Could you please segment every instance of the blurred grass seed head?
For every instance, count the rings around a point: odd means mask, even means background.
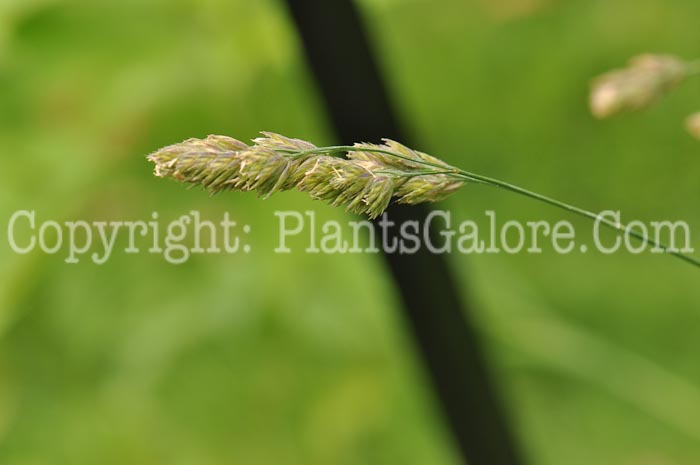
[[[686,128],[689,133],[694,137],[700,141],[700,111],[689,116],[686,120]]]
[[[650,106],[666,93],[678,85],[687,77],[689,69],[688,64],[679,58],[669,55],[660,55],[644,54],[631,59],[626,68],[608,72],[594,79],[590,96],[590,107],[593,115],[599,118],[606,118],[625,111],[637,111]]]

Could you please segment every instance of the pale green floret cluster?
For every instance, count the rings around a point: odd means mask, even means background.
[[[377,217],[386,209],[393,198],[400,203],[413,204],[438,201],[450,195],[463,186],[465,179],[458,174],[458,170],[431,156],[410,149],[394,141],[385,140],[383,145],[359,144],[349,148],[329,147],[317,147],[308,142],[266,132],[251,145],[226,136],[211,135],[205,139],[192,139],[160,149],[147,157],[155,166],[155,176],[170,177],[179,181],[204,187],[213,193],[227,190],[256,191],[261,197],[267,197],[276,192],[293,189],[309,193],[313,198],[327,201],[336,206],[345,206],[351,212]],[[347,159],[328,155],[342,152],[347,153]]]

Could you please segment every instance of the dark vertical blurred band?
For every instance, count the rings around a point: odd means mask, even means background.
[[[406,316],[444,412],[465,461],[472,465],[518,465],[522,462],[492,381],[466,306],[461,299],[453,276],[443,256],[432,254],[423,247],[419,253],[412,255],[386,254],[386,261],[402,299]],[[348,144],[359,141],[375,142],[387,137],[408,143],[397,122],[358,12],[352,0],[286,0],[299,32],[308,62],[325,101],[327,112],[341,143]],[[395,206],[388,210],[392,221],[424,220],[429,212],[428,208]]]

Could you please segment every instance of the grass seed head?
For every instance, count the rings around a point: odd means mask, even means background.
[[[682,82],[687,75],[687,67],[685,62],[673,56],[667,55],[655,55],[647,54],[633,58],[625,69],[614,70],[600,76],[593,81],[590,96],[590,107],[593,115],[599,118],[605,118],[624,111],[636,111],[647,107],[655,102],[668,91]]]
[[[401,203],[414,204],[441,200],[458,190],[465,183],[456,176],[457,170],[438,159],[411,149],[395,141],[385,140],[383,145],[355,144],[356,150],[349,150],[347,159],[325,155],[324,149],[302,140],[289,138],[273,133],[266,132],[250,146],[229,137],[212,135],[204,139],[192,139],[160,149],[147,157],[155,164],[155,176],[169,177],[185,183],[200,185],[214,193],[226,190],[255,191],[261,196],[267,197],[276,192],[295,188],[317,199],[329,202],[335,206],[343,206],[349,211],[374,218],[382,214],[394,197]]]
[[[689,133],[696,139],[700,140],[700,112],[690,115],[686,120],[686,128]]]

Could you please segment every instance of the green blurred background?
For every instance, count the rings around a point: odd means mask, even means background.
[[[291,192],[263,202],[250,195],[232,193],[215,197],[152,177],[145,153],[182,139],[220,132],[245,140],[266,129],[324,144],[334,142],[284,4],[271,0],[0,0],[0,430],[0,465],[101,464],[458,464],[459,459],[399,313],[398,300],[380,257],[372,255],[315,255],[299,253],[276,255],[277,209],[315,210],[318,220],[349,218],[341,211]],[[700,106],[700,84],[690,83],[647,112],[598,123],[588,113],[586,101],[590,78],[641,52],[670,52],[689,58],[700,56],[700,2],[688,0],[363,0],[359,3],[401,116],[422,149],[458,166],[508,180],[594,210],[622,209],[624,219],[683,219],[700,231],[700,146],[684,133],[680,121]],[[700,289],[697,272],[680,262],[653,255],[553,254],[453,256],[449,260],[477,310],[477,320],[518,435],[533,465],[667,465],[699,463],[700,455]],[[169,265],[160,255],[116,253],[106,265],[63,263],[64,255],[13,254],[5,241],[8,217],[18,209],[37,210],[37,221],[148,219],[154,210],[168,221],[195,209],[214,219],[229,211],[235,220],[252,225],[250,254],[195,255],[185,265]],[[475,219],[486,228],[485,209],[510,219],[570,219],[584,232],[590,224],[495,189],[474,186],[444,202],[457,220]]]

